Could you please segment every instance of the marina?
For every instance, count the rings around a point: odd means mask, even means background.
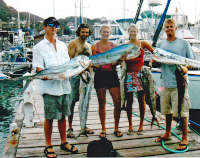
[[[134,131],[133,135],[127,135],[128,127],[128,122],[126,112],[122,111],[119,125],[120,129],[123,133],[123,137],[116,137],[113,132],[114,132],[114,124],[112,98],[107,91],[106,118],[107,137],[112,143],[114,148],[121,156],[126,157],[154,156],[165,157],[198,157],[200,153],[200,136],[190,130],[188,134],[189,143],[189,151],[181,153],[172,153],[164,149],[161,144],[155,142],[156,137],[163,135],[166,131],[161,127],[165,127],[165,117],[158,112],[156,114],[161,126],[160,129],[157,125],[153,125],[152,129],[149,120],[151,120],[152,116],[147,104],[146,109],[144,125],[144,131],[143,135],[137,135],[136,132],[139,126],[139,120],[138,113],[139,115],[138,103],[136,98],[134,98],[133,109],[133,121]],[[38,87],[37,80],[33,80],[33,86],[35,90],[34,95],[34,119],[33,117],[34,127],[25,127],[24,115],[23,111],[23,101],[21,101],[16,115],[14,120],[20,128],[20,134],[18,133],[14,136],[9,138],[6,143],[3,151],[1,157],[5,158],[20,157],[40,157],[44,158],[45,156],[43,151],[45,147],[45,140],[43,127],[42,127],[44,119],[43,100],[39,93]],[[101,127],[100,120],[98,114],[98,103],[94,88],[93,87],[89,108],[87,124],[88,127],[94,130],[95,133],[88,137],[82,136],[76,139],[72,138],[67,138],[67,141],[71,144],[75,145],[79,150],[77,154],[72,154],[69,152],[65,152],[60,149],[60,144],[61,144],[56,122],[53,123],[52,144],[54,146],[54,150],[58,157],[87,157],[87,149],[88,143],[94,140],[99,140],[99,134],[101,131]],[[73,126],[74,132],[77,137],[80,131],[80,123],[79,116],[78,101],[75,107]],[[172,140],[165,142],[166,147],[172,150],[176,150],[177,146],[180,141],[176,136],[172,135]],[[176,129],[172,130],[179,136],[181,137],[181,130]],[[176,127],[177,123],[173,121],[172,127]]]

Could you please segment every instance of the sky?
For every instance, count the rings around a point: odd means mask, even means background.
[[[20,12],[25,11],[39,16],[45,19],[46,18],[55,14],[56,19],[72,16],[76,16],[74,15],[80,16],[80,1],[82,1],[83,10],[82,12],[83,16],[91,19],[105,17],[108,19],[118,19],[127,18],[134,18],[137,10],[138,4],[140,0],[3,0],[9,6],[11,6],[18,10],[18,7]],[[192,23],[196,21],[200,20],[200,9],[198,9],[200,5],[200,0],[171,0],[170,6],[168,12],[175,13],[176,8],[178,9],[178,13],[182,13],[188,15],[188,21]],[[160,0],[163,4],[159,6],[153,7],[153,11],[163,12],[166,4],[168,0]],[[141,11],[149,10],[148,0],[144,0]],[[76,9],[74,8],[76,3]]]

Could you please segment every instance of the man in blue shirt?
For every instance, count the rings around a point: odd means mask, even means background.
[[[161,63],[161,73],[162,71],[161,84],[164,88],[165,87],[163,91],[161,93],[161,113],[166,116],[166,133],[162,136],[156,139],[155,142],[160,142],[163,140],[171,140],[171,125],[173,117],[177,117],[179,116],[178,111],[178,92],[175,71],[177,67],[176,65],[172,65]],[[196,56],[193,51],[190,45],[186,40],[180,39],[176,37],[175,32],[177,29],[176,21],[172,19],[167,19],[164,24],[164,28],[167,35],[167,39],[161,41],[157,44],[157,48],[160,48],[168,50],[178,55],[189,58],[193,59],[197,57]],[[182,126],[182,130],[183,134],[181,143],[178,145],[177,150],[182,150],[186,149],[188,144],[189,144],[187,137],[188,131],[188,125],[189,109],[191,105],[190,102],[189,98],[187,85],[186,85],[183,102],[182,103],[180,117],[181,115]]]

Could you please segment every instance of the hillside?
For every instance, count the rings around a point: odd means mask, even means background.
[[[10,6],[7,6],[5,2],[3,1],[5,0],[0,0],[0,18],[2,22],[9,22],[12,18],[13,17],[17,19],[18,15],[18,13],[16,9]],[[35,21],[43,21],[43,18],[40,17],[36,15],[32,14],[30,14],[30,20],[33,21],[34,19],[34,15],[35,17]],[[26,16],[27,18],[29,13],[27,12],[20,12],[20,20],[26,20]]]

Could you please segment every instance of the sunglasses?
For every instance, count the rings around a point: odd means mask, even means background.
[[[47,24],[47,26],[52,27],[58,28],[59,25],[54,24],[50,23],[51,24]]]

